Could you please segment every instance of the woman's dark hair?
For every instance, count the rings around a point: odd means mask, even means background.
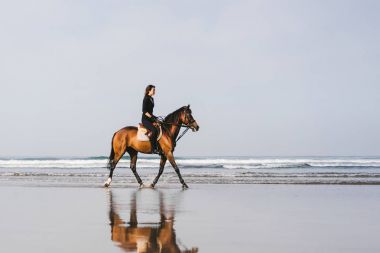
[[[150,84],[150,85],[147,86],[145,90],[145,95],[149,95],[147,94],[149,93],[151,89],[155,88],[155,86]]]

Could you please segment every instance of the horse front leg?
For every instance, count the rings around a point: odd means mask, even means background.
[[[152,188],[154,188],[160,177],[163,172],[167,159],[165,155],[161,155],[160,166],[158,174],[154,180],[151,185]]]
[[[187,184],[185,182],[182,177],[179,169],[175,161],[172,153],[170,152],[167,156],[167,157],[169,160],[171,164],[178,176],[181,184],[184,189],[189,188]]]

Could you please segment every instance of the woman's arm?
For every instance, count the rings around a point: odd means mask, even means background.
[[[153,115],[148,112],[145,113],[145,114],[149,119],[151,122],[155,122],[157,118],[157,117]]]

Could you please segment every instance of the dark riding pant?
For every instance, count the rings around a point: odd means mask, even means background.
[[[152,135],[150,139],[151,145],[152,145],[152,149],[155,150],[157,149],[157,141],[158,131],[151,121],[149,121],[149,119],[143,115],[142,118],[142,124],[148,129],[152,132]]]

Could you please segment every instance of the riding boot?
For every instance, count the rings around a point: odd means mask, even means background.
[[[152,149],[152,153],[158,154],[157,143],[157,130],[155,129],[152,131],[152,135],[150,140],[151,140]]]
[[[156,149],[155,153],[161,155],[163,154],[163,152],[160,145],[158,141],[157,141],[156,145]]]
[[[158,153],[157,147],[157,143],[153,138],[150,140],[152,149],[151,148],[151,153],[154,153],[152,154],[157,153]]]

